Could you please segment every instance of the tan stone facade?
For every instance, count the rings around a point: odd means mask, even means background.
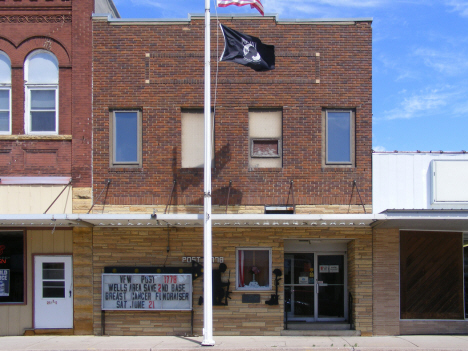
[[[284,267],[284,241],[288,239],[348,239],[348,289],[353,297],[353,308],[352,313],[356,329],[363,335],[372,335],[372,233],[370,229],[346,229],[274,228],[214,228],[213,233],[213,257],[223,257],[228,269],[224,274],[223,279],[230,277],[232,294],[228,306],[213,306],[213,326],[215,335],[279,335],[284,328],[284,289],[281,283],[279,287],[279,305],[271,306],[264,304],[275,290],[261,291],[254,291],[261,296],[260,303],[251,304],[242,303],[242,295],[249,292],[235,290],[234,285],[236,272],[236,247],[272,248],[272,269]],[[88,314],[88,321],[93,320],[93,334],[100,335],[102,331],[101,296],[101,275],[106,266],[154,267],[171,266],[183,266],[182,256],[203,256],[203,230],[199,228],[141,229],[115,228],[94,228],[91,248],[90,232],[85,230],[75,231],[74,245],[82,247],[80,257],[83,263],[89,261],[91,249],[93,253],[93,286],[92,317],[89,313],[89,298],[85,295],[90,291],[89,280],[78,277],[89,269],[84,266],[79,272],[75,271],[75,276],[84,295],[80,298],[76,294],[75,313],[79,313],[83,320],[74,333],[86,333],[89,326],[84,315]],[[105,311],[105,335],[183,335],[192,333],[191,312]],[[193,281],[193,332],[201,335],[203,324],[203,306],[198,305],[198,298],[203,295],[203,280],[200,278]],[[218,268],[216,262],[212,268]]]

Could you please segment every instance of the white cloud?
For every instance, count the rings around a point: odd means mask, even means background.
[[[427,91],[414,95],[402,98],[404,99],[397,108],[384,112],[383,116],[376,116],[375,120],[383,120],[406,119],[414,118],[429,115],[440,114],[440,108],[447,106],[456,94],[450,92],[434,89],[433,90]]]
[[[377,152],[381,152],[386,151],[386,148],[382,146],[373,146],[373,150]]]
[[[446,0],[445,2],[447,6],[451,7],[453,12],[459,12],[461,16],[466,17],[468,17],[468,2],[465,0]]]
[[[423,48],[419,48],[414,51],[413,55],[418,57],[422,59],[423,63],[428,67],[432,68],[441,73],[444,74],[455,76],[459,75],[468,71],[468,57],[461,52],[459,50],[455,52],[447,51],[438,51],[433,49]]]

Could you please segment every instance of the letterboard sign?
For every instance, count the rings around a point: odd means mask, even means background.
[[[192,274],[102,274],[102,310],[192,310]]]

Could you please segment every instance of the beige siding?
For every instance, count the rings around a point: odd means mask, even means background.
[[[12,306],[6,305],[0,305],[0,314],[2,317],[0,320],[0,336],[15,335],[22,335],[26,329],[32,328],[33,322],[32,318],[33,304],[33,255],[38,254],[72,254],[72,230],[55,230],[52,235],[52,229],[46,230],[29,230],[26,234],[26,265],[27,269],[26,278],[27,280],[26,293],[27,298],[26,305],[16,305]]]
[[[31,213],[40,214],[44,213],[57,197],[66,185],[2,185],[0,188],[0,197],[3,200],[0,204],[0,213],[7,214],[22,214]],[[49,214],[58,213],[56,214],[72,213],[72,188],[68,187],[49,210]]]

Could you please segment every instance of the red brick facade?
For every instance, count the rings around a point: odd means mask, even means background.
[[[299,205],[348,205],[355,180],[365,205],[371,205],[372,70],[371,21],[295,23],[277,22],[274,17],[230,19],[220,21],[238,31],[259,37],[264,43],[275,45],[277,69],[266,72],[256,72],[244,66],[226,62],[215,64],[224,46],[223,36],[212,19],[212,101],[214,105],[216,69],[219,69],[216,97],[215,138],[215,166],[212,177],[213,205],[225,205],[231,179],[230,205],[257,205],[286,203],[290,182],[294,181],[295,203]],[[111,23],[105,18],[95,19],[93,31],[93,99],[93,175],[95,200],[107,182],[111,180],[106,203],[112,205],[163,205],[167,203],[175,178],[177,182],[171,204],[184,205],[201,205],[203,200],[203,169],[181,168],[181,110],[185,108],[203,108],[204,49],[204,18],[196,17],[190,20],[169,23],[155,21],[152,25]],[[283,168],[249,169],[248,108],[275,108],[283,110]],[[355,111],[355,165],[348,168],[322,167],[322,111],[327,108],[347,108]],[[142,168],[113,168],[109,166],[109,112],[114,109],[139,109],[142,113]],[[351,204],[361,204],[355,189]]]
[[[0,50],[7,54],[11,60],[12,74],[12,135],[1,135],[0,140],[1,160],[0,171],[3,176],[69,176],[74,178],[73,185],[82,187],[91,186],[91,23],[91,16],[94,4],[93,0],[68,1],[60,0],[5,0],[0,2],[1,31],[0,38]],[[24,67],[26,57],[32,52],[39,49],[50,51],[57,57],[59,68],[59,127],[57,136],[25,135],[24,124],[25,106]]]

